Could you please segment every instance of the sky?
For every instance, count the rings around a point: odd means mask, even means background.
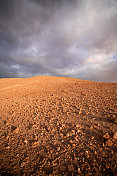
[[[54,76],[61,76],[89,80],[107,82],[117,82],[117,0],[19,0],[0,0],[0,78],[16,77],[20,77],[24,78],[29,77],[45,75]]]

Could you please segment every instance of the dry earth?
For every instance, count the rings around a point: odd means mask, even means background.
[[[37,77],[24,79],[16,78],[0,79],[0,159],[0,170],[1,176],[6,175],[32,176],[37,175],[41,176],[46,175],[54,176],[58,175],[70,176],[79,175],[83,176],[95,175],[104,176],[106,175],[115,176],[117,172],[117,105],[116,107],[117,99],[117,83],[103,83],[87,81],[70,78],[43,76]]]

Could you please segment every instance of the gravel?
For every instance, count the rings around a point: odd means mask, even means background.
[[[37,77],[24,79],[16,78],[1,79],[0,86],[0,154],[0,172],[1,176],[5,175],[32,176],[40,175],[41,176],[49,175],[53,176],[60,175],[58,176],[89,175],[116,175],[117,171],[117,126],[116,122],[117,114],[117,83],[102,83],[69,78],[59,77],[41,76]]]

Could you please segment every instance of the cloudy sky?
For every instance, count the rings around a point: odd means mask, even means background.
[[[110,82],[117,82],[117,0],[19,0],[0,0],[0,77],[29,77],[43,75],[66,76],[83,79],[90,80]]]

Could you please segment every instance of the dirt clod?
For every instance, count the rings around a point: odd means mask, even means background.
[[[115,132],[113,136],[113,139],[117,140],[117,132]]]
[[[109,139],[110,137],[108,133],[107,133],[103,135],[104,140],[105,139]]]
[[[107,146],[112,146],[113,144],[113,143],[110,139],[106,141]]]

